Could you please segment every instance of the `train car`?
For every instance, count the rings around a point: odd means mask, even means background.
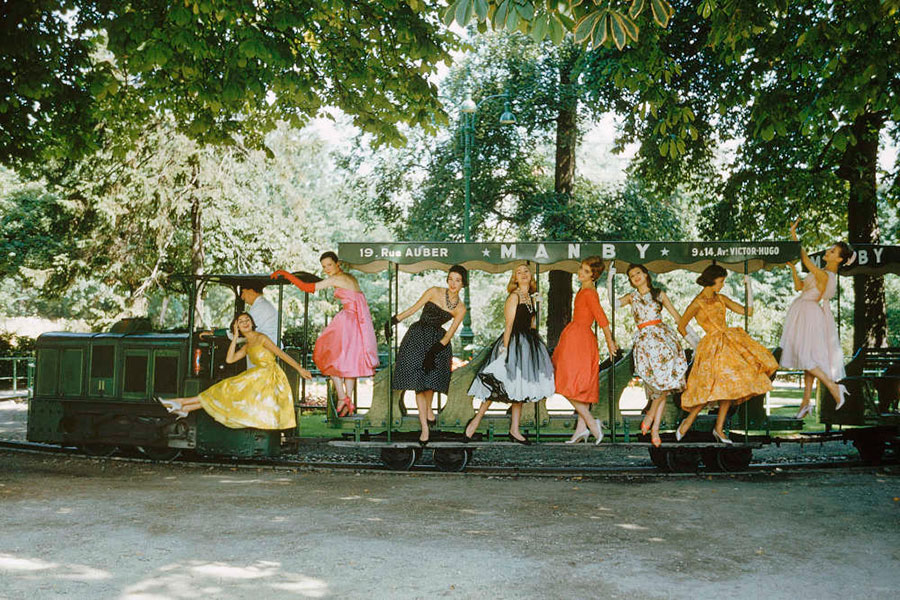
[[[50,333],[39,336],[36,345],[35,390],[29,405],[27,435],[29,441],[79,447],[92,454],[110,455],[121,449],[134,449],[153,459],[172,460],[185,450],[204,455],[246,457],[274,457],[281,452],[282,432],[251,429],[231,429],[219,424],[202,411],[196,411],[178,421],[153,399],[157,396],[168,398],[194,396],[222,378],[239,372],[243,361],[230,366],[224,361],[229,340],[219,337],[201,338],[194,326],[192,314],[185,332],[153,332],[147,318],[121,320],[107,333]],[[212,275],[184,279],[192,307],[200,285],[225,285],[235,293],[235,313],[244,308],[237,289],[247,283],[278,287],[280,301],[283,282],[274,282],[266,275]]]
[[[399,271],[415,273],[430,269],[447,270],[454,264],[494,274],[508,271],[524,261],[532,265],[537,274],[553,269],[576,272],[582,259],[596,254],[607,262],[606,299],[617,297],[615,272],[624,273],[630,263],[642,263],[653,273],[682,269],[698,273],[714,262],[741,275],[775,267],[800,259],[800,244],[789,242],[631,242],[391,243],[341,243],[339,256],[353,268],[365,273],[384,273],[388,282],[390,313],[397,313]],[[773,432],[797,432],[804,426],[801,420],[767,414],[764,395],[742,404],[728,420],[735,444],[725,448],[712,438],[714,415],[702,415],[684,441],[674,444],[674,433],[664,434],[662,447],[656,449],[638,432],[640,417],[621,413],[618,400],[633,376],[630,353],[625,353],[614,362],[601,364],[600,401],[591,411],[609,425],[608,442],[646,446],[654,464],[665,470],[692,471],[702,462],[715,469],[740,470],[750,464],[753,449],[773,440]],[[348,438],[331,443],[340,446],[378,449],[384,462],[393,468],[410,468],[423,453],[412,434],[419,429],[418,418],[406,414],[400,392],[390,392],[391,365],[376,376],[374,401],[370,413],[336,421],[334,426],[348,430]],[[490,412],[481,429],[483,443],[461,444],[462,429],[474,412],[471,398],[465,393],[487,354],[485,350],[452,374],[449,394],[442,401],[433,442],[429,442],[437,467],[447,470],[463,470],[473,451],[485,444],[504,444],[494,439],[509,429],[509,416]],[[545,400],[523,409],[520,427],[534,442],[560,443],[571,435],[576,419],[571,412],[550,414]],[[668,405],[665,421],[672,429],[682,418],[678,395]],[[616,314],[609,314],[614,328]],[[395,336],[393,352],[399,342]]]

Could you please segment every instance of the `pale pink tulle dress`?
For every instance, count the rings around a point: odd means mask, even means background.
[[[835,322],[829,302],[835,295],[837,286],[837,275],[827,270],[828,280],[825,291],[821,293],[816,283],[815,275],[811,273],[805,277],[801,294],[793,301],[787,313],[781,340],[782,353],[780,363],[784,369],[808,370],[819,368],[833,381],[837,382],[845,377],[842,351]]]
[[[376,340],[371,314],[364,293],[341,288],[335,288],[334,296],[342,302],[343,307],[319,336],[316,342],[313,354],[313,361],[323,375],[355,378],[372,376],[379,363]]]

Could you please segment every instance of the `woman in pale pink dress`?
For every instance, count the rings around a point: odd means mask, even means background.
[[[284,277],[303,291],[310,293],[329,288],[335,288],[335,296],[344,306],[318,337],[313,351],[313,360],[320,372],[332,378],[339,401],[336,408],[340,417],[355,413],[356,408],[350,397],[357,377],[373,376],[379,363],[375,334],[371,315],[365,296],[361,291],[356,278],[341,269],[337,255],[331,251],[323,253],[319,260],[327,278],[314,284],[303,282],[288,272],[280,270],[272,274],[273,278]]]
[[[836,411],[844,406],[846,389],[837,383],[845,376],[842,351],[835,321],[829,303],[836,293],[838,268],[842,265],[852,263],[856,255],[846,243],[838,242],[824,253],[825,268],[818,267],[801,247],[801,258],[810,273],[802,281],[794,265],[790,263],[795,289],[802,292],[792,303],[787,313],[781,340],[782,353],[780,363],[782,368],[804,370],[804,396],[796,418],[802,418],[810,412],[813,381],[817,378],[829,391],[836,403]],[[799,241],[796,230],[799,219],[791,227],[791,235],[794,241]]]

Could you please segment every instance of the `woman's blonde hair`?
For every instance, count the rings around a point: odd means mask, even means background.
[[[526,267],[531,275],[529,287],[529,293],[531,294],[537,292],[537,287],[533,272],[528,264],[523,262],[515,267],[512,271],[507,287],[508,293],[512,293],[518,288],[518,284],[516,280],[516,272],[521,267]]]

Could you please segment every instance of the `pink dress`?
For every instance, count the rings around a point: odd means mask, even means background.
[[[837,287],[837,276],[829,270],[827,283],[824,293],[819,290],[816,281],[815,274],[809,273],[804,280],[802,292],[791,304],[786,317],[781,342],[782,351],[781,366],[786,369],[808,370],[819,368],[836,383],[845,377],[842,350],[834,317],[831,310],[829,301],[834,297]]]
[[[336,287],[334,296],[342,302],[343,307],[318,337],[313,353],[313,361],[323,375],[355,378],[373,375],[379,363],[376,340],[371,314],[364,293]]]

